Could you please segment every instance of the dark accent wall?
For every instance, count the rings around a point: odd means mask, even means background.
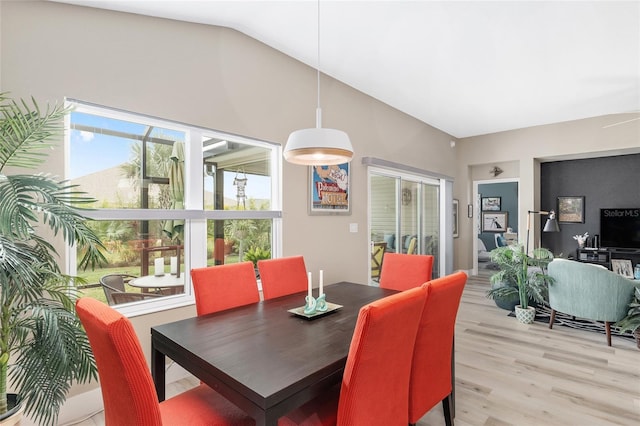
[[[481,197],[501,197],[501,212],[508,212],[507,221],[507,227],[511,227],[514,232],[518,232],[518,182],[502,182],[504,183],[478,184],[478,192]],[[496,247],[495,242],[495,233],[491,232],[484,232],[478,235],[485,245],[488,251]],[[483,219],[480,211],[480,221]]]
[[[560,223],[560,233],[542,233],[541,239],[543,247],[547,247],[557,256],[574,257],[576,253],[577,243],[572,236],[586,232],[591,236],[600,233],[600,208],[640,208],[640,154],[563,161],[541,163],[541,197],[540,210],[557,210],[557,196],[585,196],[585,223]],[[540,219],[542,228],[546,216]]]

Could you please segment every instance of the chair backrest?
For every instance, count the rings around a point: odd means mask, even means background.
[[[194,290],[197,314],[203,315],[249,304],[259,302],[260,298],[255,275],[255,270],[251,261],[238,263],[191,269],[191,276]]]
[[[625,316],[634,290],[634,281],[624,277],[598,265],[557,258],[548,265],[548,274],[554,281],[548,285],[549,305],[553,309],[566,314],[598,321],[616,322]]]
[[[281,258],[259,260],[257,264],[259,271],[262,285],[263,297],[266,300],[275,298],[307,290],[308,284],[308,278],[303,256],[293,256]]]
[[[105,425],[123,425],[127,424],[160,426],[162,423],[159,405],[152,378],[138,339],[130,321],[114,309],[97,300],[85,296],[76,301],[76,311],[86,331],[97,365],[104,405]]]
[[[409,391],[409,423],[416,423],[428,411],[452,392],[451,362],[455,321],[463,290],[467,280],[467,275],[463,272],[457,272],[426,283],[422,286],[428,293],[422,314],[415,344]]]
[[[101,277],[100,280],[105,296],[109,305],[113,305],[118,303],[113,300],[112,293],[117,292],[125,292],[125,279],[135,278],[136,277],[131,275],[125,274],[109,274]]]
[[[413,255],[397,253],[388,253],[385,255],[380,278],[380,287],[395,290],[402,291],[419,286],[432,279],[433,255]]]
[[[365,425],[406,426],[408,422],[407,406],[408,402],[409,377],[415,339],[427,292],[424,287],[417,287],[373,302],[361,308],[352,339],[345,367],[338,406],[337,424],[350,425],[360,424]]]
[[[379,277],[385,253],[387,246],[387,242],[374,242],[373,244],[371,256],[371,277],[375,278]]]
[[[416,249],[417,241],[417,237],[411,237],[407,251],[407,254],[414,254]]]
[[[487,250],[487,249],[482,239],[478,238],[477,237],[478,251],[479,252],[486,252]]]

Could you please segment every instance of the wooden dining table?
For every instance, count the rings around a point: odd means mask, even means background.
[[[395,293],[393,290],[346,282],[325,286],[326,301],[343,306],[328,314],[310,320],[287,311],[304,305],[306,291],[216,313],[151,327],[152,345],[151,368],[159,400],[165,399],[165,357],[168,357],[242,409],[256,420],[256,425],[276,425],[278,418],[324,392],[333,385],[341,381],[351,340],[360,308],[370,302]]]

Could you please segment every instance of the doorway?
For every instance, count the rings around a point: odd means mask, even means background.
[[[493,265],[490,260],[490,252],[498,245],[498,236],[504,237],[505,233],[517,236],[520,230],[519,221],[519,179],[508,178],[479,181],[474,181],[474,196],[475,204],[473,221],[474,225],[473,274],[477,276],[480,272],[493,273]]]

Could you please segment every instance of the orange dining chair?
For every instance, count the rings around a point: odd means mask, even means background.
[[[455,321],[462,293],[467,280],[467,275],[463,272],[457,272],[428,282],[423,285],[428,292],[415,343],[409,390],[409,425],[415,425],[421,417],[439,402],[442,402],[446,426],[453,426],[453,412],[452,357]]]
[[[421,255],[394,253],[387,253],[383,261],[379,284],[381,288],[391,289],[400,291],[419,286],[426,282],[431,280],[433,263],[434,259],[432,255]]]
[[[97,365],[104,405],[104,417],[106,426],[134,425],[142,426],[183,425],[255,425],[255,421],[234,405],[206,385],[201,385],[162,402],[158,402],[153,381],[137,336],[130,321],[114,309],[99,301],[88,297],[83,297],[76,301],[76,311],[86,331]]]
[[[245,305],[259,302],[260,299],[253,262],[244,262],[191,269],[191,275],[195,297],[197,315],[203,315]]]
[[[424,287],[417,287],[373,302],[361,308],[351,342],[339,392],[328,393],[309,402],[279,419],[278,426],[306,425],[304,426],[331,425],[407,426],[408,422],[407,406],[408,402],[409,378],[415,340],[419,321],[424,308],[427,291]]]
[[[261,281],[264,300],[267,300],[307,290],[308,286],[308,278],[303,256],[293,256],[289,257],[260,260],[257,263]]]

